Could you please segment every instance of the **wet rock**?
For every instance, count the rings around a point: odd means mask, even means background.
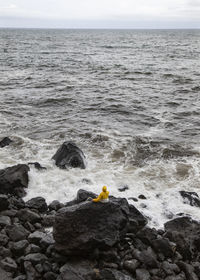
[[[179,191],[180,195],[183,197],[184,201],[184,203],[188,204],[192,206],[200,207],[200,200],[198,194],[195,192]]]
[[[18,241],[26,239],[26,238],[29,234],[29,233],[22,225],[18,224],[14,224],[14,225],[7,226],[6,229],[7,234],[11,240],[15,242]]]
[[[162,264],[162,268],[166,274],[167,275],[173,275],[174,273],[177,274],[181,271],[180,270],[179,268],[176,264],[172,263],[167,262],[169,261],[164,261]]]
[[[34,198],[33,198],[26,202],[26,207],[38,210],[39,212],[43,212],[47,211],[48,208],[45,200],[43,197],[36,197]]]
[[[142,269],[137,269],[136,272],[136,279],[139,280],[150,280],[150,273],[145,269],[140,268]]]
[[[20,164],[0,170],[0,193],[5,194],[11,193],[21,197],[21,196],[25,195],[24,191],[25,190],[23,189],[28,187],[28,174],[29,168],[27,165],[21,164]]]
[[[45,227],[52,227],[55,221],[55,215],[45,215],[42,220],[42,225]]]
[[[148,227],[147,225],[146,227],[145,227],[138,232],[136,236],[144,243],[150,246],[151,246],[153,240],[157,239],[157,235],[158,235],[156,230],[153,227],[153,229]]]
[[[94,198],[98,197],[97,196],[95,193],[91,192],[90,192],[82,189],[78,190],[77,195],[77,199],[76,197],[77,203],[80,203],[86,201],[89,197]]]
[[[32,244],[28,245],[28,246],[25,250],[25,255],[36,253],[39,253],[41,251],[40,247],[34,244]]]
[[[56,216],[53,231],[53,235],[56,242],[56,249],[66,254],[86,254],[90,253],[97,248],[105,249],[111,247],[125,235],[127,231],[129,223],[128,214],[129,216],[129,207],[126,199],[113,198],[107,203],[102,203],[84,202],[70,207],[66,207],[59,210]]]
[[[53,239],[52,233],[47,233],[49,234],[45,234],[47,235],[45,236],[40,240],[40,244],[43,249],[45,249],[49,246],[54,244],[55,242],[54,237]]]
[[[25,203],[22,198],[17,197],[13,196],[12,195],[9,199],[9,202],[11,206],[11,209],[19,209],[17,210],[25,208]]]
[[[21,209],[20,211],[19,209],[17,216],[21,221],[28,222],[32,224],[36,223],[41,221],[41,219],[40,215],[39,215],[36,213],[28,209]]]
[[[45,170],[48,168],[41,166],[41,164],[37,162],[29,162],[28,165],[34,165],[34,167],[38,170]]]
[[[63,169],[70,167],[76,168],[78,167],[84,169],[86,168],[85,159],[85,157],[83,153],[74,143],[70,142],[64,142],[61,147],[60,147],[56,153],[56,154],[51,158],[55,160],[55,164],[59,167]]]
[[[9,251],[11,250],[2,246],[0,246],[0,254],[1,258],[11,257],[12,255],[11,251]]]
[[[128,200],[133,200],[134,202],[138,202],[138,199],[134,197],[129,197]]]
[[[143,200],[147,199],[143,194],[142,194],[137,197],[140,199],[145,199]]]
[[[8,272],[13,272],[13,273],[17,271],[17,265],[15,261],[11,258],[10,257],[6,257],[6,258],[0,261],[0,264],[3,269]]]
[[[58,275],[52,272],[46,272],[43,277],[45,280],[56,280],[58,276]]]
[[[9,209],[11,210],[6,210],[1,212],[0,214],[3,216],[7,216],[11,218],[15,217],[17,213],[17,211],[13,209]]]
[[[158,266],[158,264],[155,253],[153,251],[150,246],[149,248],[148,246],[148,249],[141,252],[140,255],[140,259],[143,264],[148,268],[157,268]]]
[[[121,192],[123,192],[129,189],[128,185],[125,185],[120,187],[117,189]]]
[[[7,195],[0,194],[0,212],[8,209],[9,205],[8,195],[7,197]]]
[[[11,221],[10,217],[6,216],[0,216],[0,226],[2,227],[6,226],[11,225]]]
[[[7,137],[3,138],[0,142],[0,148],[2,148],[9,145],[12,141],[13,142],[10,138]]]

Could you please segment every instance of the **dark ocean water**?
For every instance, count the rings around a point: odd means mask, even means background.
[[[54,185],[61,185],[66,175],[53,166],[50,159],[56,149],[64,140],[73,140],[82,148],[88,158],[88,169],[81,176],[90,178],[92,183],[89,188],[98,190],[101,183],[109,185],[113,193],[118,194],[117,187],[128,183],[130,189],[124,196],[128,197],[136,195],[142,191],[149,197],[146,214],[152,216],[152,209],[157,203],[154,196],[161,190],[166,190],[166,197],[160,200],[161,216],[166,218],[166,205],[170,196],[174,196],[178,189],[197,190],[200,186],[199,174],[200,142],[200,30],[51,30],[17,29],[0,29],[0,136],[10,136],[14,141],[13,145],[1,151],[0,167],[4,167],[15,163],[36,160],[49,165],[49,182],[45,181],[46,176],[38,183],[34,178],[36,171],[32,170],[32,176],[30,196],[38,192],[36,185],[45,192],[48,184],[48,199],[54,199]],[[73,197],[80,184],[76,173],[71,172],[69,181],[64,182],[69,185]],[[189,213],[194,212],[189,206],[184,206]],[[167,211],[175,211],[172,204]],[[64,195],[62,190],[59,199]]]

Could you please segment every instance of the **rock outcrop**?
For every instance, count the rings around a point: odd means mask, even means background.
[[[61,147],[60,147],[56,153],[56,154],[51,158],[55,160],[55,164],[59,167],[63,169],[65,169],[69,167],[78,168],[76,167],[84,169],[86,168],[85,160],[85,156],[83,153],[74,143],[70,142],[64,142]]]

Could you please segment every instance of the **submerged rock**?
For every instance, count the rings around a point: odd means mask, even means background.
[[[179,191],[180,194],[183,198],[185,203],[190,204],[192,206],[200,207],[200,200],[198,194],[195,192]]]
[[[29,179],[28,176],[28,171],[30,170],[28,166],[24,164],[20,164],[0,170],[0,193],[5,194],[6,194],[10,193],[21,197],[22,196],[26,195],[25,194],[24,188],[27,188]]]
[[[56,242],[56,246],[57,250],[66,254],[85,254],[93,252],[97,248],[107,248],[111,247],[123,237],[128,230],[129,220],[129,206],[126,199],[113,198],[107,203],[95,203],[88,201],[72,206],[63,208],[59,210],[55,218],[55,222],[53,230],[53,235]]]
[[[64,142],[61,147],[60,147],[56,153],[56,154],[51,158],[55,160],[55,164],[59,167],[63,169],[70,167],[76,168],[78,167],[84,169],[86,168],[85,160],[85,156],[83,153],[74,143],[70,142]]]
[[[39,170],[45,170],[48,168],[41,166],[41,164],[37,162],[29,162],[28,165],[34,165],[35,168]]]

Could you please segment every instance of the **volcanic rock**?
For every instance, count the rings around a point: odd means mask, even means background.
[[[192,206],[200,207],[200,200],[198,194],[195,192],[179,191],[179,192],[183,198],[185,203],[190,204]]]
[[[56,216],[53,231],[54,238],[56,242],[56,246],[57,250],[66,254],[85,254],[93,252],[97,248],[107,248],[111,247],[125,235],[128,229],[129,221],[129,207],[126,199],[113,198],[107,203],[96,203],[88,201],[72,206],[63,208],[59,210]]]
[[[35,168],[39,170],[45,170],[48,168],[41,166],[41,164],[37,162],[29,162],[28,165],[34,165]]]
[[[40,212],[44,212],[48,209],[45,199],[42,197],[36,197],[34,198],[33,198],[27,201],[25,205],[26,205],[26,207],[35,209],[39,211]]]
[[[28,186],[28,174],[29,168],[27,165],[21,164],[20,164],[0,170],[0,193],[5,194],[11,193],[21,197],[21,196],[25,195],[24,188],[27,188]]]
[[[2,148],[9,145],[12,141],[13,142],[10,138],[7,137],[3,138],[0,142],[0,148]]]
[[[55,160],[55,164],[59,167],[63,169],[65,169],[68,167],[78,168],[77,167],[84,169],[86,168],[85,160],[85,156],[83,153],[74,143],[70,142],[64,142],[61,147],[60,147],[56,153],[56,154],[51,158]]]

